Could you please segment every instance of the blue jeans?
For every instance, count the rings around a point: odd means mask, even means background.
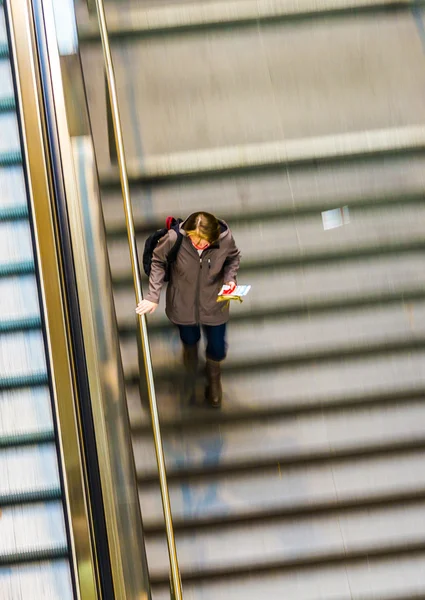
[[[217,361],[222,361],[226,356],[227,351],[226,334],[226,324],[214,326],[202,325],[202,329],[207,340],[206,356],[212,360]],[[201,326],[197,325],[178,325],[181,341],[188,346],[197,344],[200,340],[201,334]]]

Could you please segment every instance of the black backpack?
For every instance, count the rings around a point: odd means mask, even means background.
[[[177,233],[177,238],[167,257],[167,261],[165,267],[165,276],[164,281],[168,282],[170,280],[171,264],[175,261],[182,242],[183,236],[180,231],[179,226],[183,219],[176,219],[173,217],[167,217],[166,222],[166,227],[156,231],[148,237],[145,243],[143,255],[143,267],[146,274],[149,277],[151,269],[153,253],[159,241],[167,234],[170,229],[172,229]]]

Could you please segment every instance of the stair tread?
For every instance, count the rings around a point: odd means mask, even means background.
[[[297,270],[287,270],[280,268],[265,271],[261,270],[246,275],[246,280],[253,286],[250,294],[243,303],[232,310],[232,319],[245,317],[249,318],[253,314],[280,312],[283,316],[288,312],[293,313],[328,305],[337,308],[338,304],[341,310],[357,301],[395,298],[424,290],[425,268],[422,252],[388,257],[379,257],[362,259],[352,262],[341,261],[326,265],[316,265]],[[122,329],[136,328],[134,310],[135,300],[133,287],[115,289],[117,316]],[[153,331],[157,327],[162,327],[169,322],[164,313],[165,303],[165,294],[163,292],[158,310],[149,320],[149,330]],[[272,297],[260,292],[268,287],[274,291]],[[239,280],[245,280],[243,265]]]
[[[322,415],[302,415],[297,417],[273,418],[260,422],[210,424],[196,430],[164,432],[164,448],[168,475],[184,472],[215,471],[237,467],[245,469],[256,464],[285,462],[311,458],[317,455],[331,457],[333,453],[360,451],[367,448],[384,446],[395,443],[411,442],[425,438],[425,405],[421,399],[386,407],[365,407],[347,410],[341,409]],[[156,459],[149,436],[136,436],[134,440],[134,450],[137,473],[141,477],[153,477],[156,472]]]
[[[60,483],[56,451],[54,441],[49,444],[44,444],[40,446],[32,446],[21,448],[11,448],[0,450],[0,504],[2,497],[23,495],[60,488]]]
[[[16,107],[11,69],[9,61],[5,60],[0,60],[0,80],[2,83],[0,91],[0,115],[3,111],[7,113],[14,111]],[[1,41],[0,44],[1,47]]]
[[[52,581],[54,581],[56,589],[60,590],[60,600],[73,600],[74,596],[70,570],[68,561],[63,560],[63,555],[58,557],[56,552],[56,556],[50,556],[48,561],[45,556],[43,562],[37,563],[10,566],[3,568],[0,565],[0,585],[7,586],[7,591],[10,595],[9,598],[17,598],[21,597],[28,598],[32,600],[53,600],[56,594],[55,590],[47,597],[48,590],[52,589]]]
[[[324,230],[319,210],[314,216],[294,217],[288,220],[274,218],[272,222],[262,220],[244,225],[230,221],[233,234],[244,259],[249,262],[272,262],[274,257],[280,258],[307,255],[322,254],[331,250],[345,253],[362,247],[394,245],[412,240],[423,239],[423,229],[421,225],[425,217],[425,207],[404,205],[402,203],[389,207],[373,209],[350,209],[350,222],[346,225],[330,231]],[[112,272],[114,277],[119,277],[128,272],[130,265],[128,254],[128,243],[126,238],[111,240],[108,247]],[[139,236],[139,252],[142,256],[146,236]]]
[[[176,541],[179,557],[179,563],[183,579],[192,575],[207,576],[209,572],[214,573],[236,570],[261,569],[268,565],[301,563],[331,556],[335,557],[360,553],[366,554],[399,546],[421,544],[425,533],[425,501],[421,500],[406,506],[373,507],[368,510],[337,511],[329,515],[315,515],[282,520],[277,518],[270,522],[259,522],[221,527],[199,532],[195,535],[191,532],[178,532]],[[168,557],[165,536],[159,535],[147,536],[146,547],[151,575],[155,578],[167,578]]]
[[[414,495],[425,490],[425,472],[424,468],[425,450],[414,450],[403,453],[351,458],[335,461],[331,460],[310,466],[302,465],[287,467],[274,465],[262,471],[213,475],[206,481],[193,479],[185,481],[172,480],[169,487],[174,524],[177,528],[194,527],[198,524],[228,522],[261,517],[268,519],[270,514],[306,512],[314,513],[319,508],[329,509],[348,504],[371,503],[393,497]],[[158,483],[139,487],[139,496],[146,532],[163,528],[163,517]]]
[[[37,435],[41,432],[53,431],[52,422],[52,411],[48,387],[41,387],[33,389],[29,388],[25,389],[7,391],[3,390],[0,393],[0,439],[5,438],[11,438],[28,437],[32,435]]]
[[[300,316],[287,320],[265,318],[259,322],[230,323],[228,332],[229,354],[225,364],[225,369],[238,365],[280,361],[289,363],[299,357],[301,361],[304,355],[312,358],[331,352],[348,354],[362,348],[368,353],[372,347],[407,343],[411,340],[419,340],[425,338],[425,302],[412,302],[407,305],[403,304],[345,311],[326,314]],[[178,332],[175,328],[165,332],[151,332],[150,339],[155,372],[167,369],[181,369],[181,346]],[[125,374],[129,374],[135,371],[138,366],[137,344],[135,337],[121,339],[121,349]]]
[[[4,210],[8,208],[12,209],[15,207],[25,207],[28,212],[28,208],[26,194],[25,181],[22,166],[9,166],[5,168],[0,167],[0,187],[2,191],[1,200],[1,206]]]
[[[31,235],[29,224],[27,221],[18,221],[13,223],[7,222],[0,222],[0,268],[8,264],[28,262],[33,261],[33,253]]]
[[[400,204],[407,198],[423,195],[425,189],[424,172],[425,157],[421,156],[398,156],[359,161],[355,165],[340,163],[329,165],[323,164],[320,169],[306,166],[266,172],[256,171],[240,175],[207,178],[166,184],[155,183],[147,189],[143,186],[132,186],[131,191],[133,212],[136,223],[148,228],[163,222],[169,214],[183,217],[199,210],[210,210],[212,205],[217,214],[231,222],[235,217],[246,220],[254,214],[268,218],[270,214],[283,215],[304,213],[307,206],[311,213],[346,205],[350,207],[389,204],[398,197]],[[119,228],[123,232],[124,214],[120,189],[105,187],[102,193],[102,202],[106,225],[109,231]]]
[[[6,374],[5,379],[11,379],[28,376],[45,372],[47,371],[45,355],[44,342],[42,331],[24,331],[13,333],[3,334],[0,338],[0,352],[2,356],[2,373]],[[0,379],[4,378],[0,375]]]
[[[9,112],[7,113],[0,113],[0,126],[2,133],[0,140],[0,155],[6,155],[9,153],[14,154],[12,153],[20,152],[20,143],[17,116],[14,112]]]
[[[396,354],[390,353],[383,356],[376,356],[371,360],[370,355],[360,360],[339,362],[337,371],[333,362],[316,365],[313,370],[310,363],[289,370],[283,366],[268,369],[266,378],[263,372],[250,370],[248,366],[244,371],[237,373],[229,371],[223,373],[224,401],[221,409],[223,413],[236,414],[249,412],[285,409],[288,405],[291,409],[298,404],[302,409],[311,405],[318,406],[346,397],[350,403],[357,399],[361,403],[363,398],[396,393],[404,394],[410,390],[423,390],[425,383],[424,363],[425,353],[421,352]],[[175,383],[155,378],[161,419],[168,422],[177,421],[190,415],[195,410],[187,408],[187,402],[182,401],[176,393]],[[141,404],[138,388],[132,386],[128,395],[130,415],[133,425],[150,422],[150,417],[146,409],[146,403]]]
[[[212,28],[219,26],[243,26],[250,22],[262,22],[266,24],[270,21],[280,21],[285,18],[304,17],[308,15],[313,18],[323,15],[348,11],[352,13],[366,9],[379,11],[384,6],[389,8],[400,5],[400,0],[374,0],[367,2],[363,0],[342,0],[330,2],[326,0],[300,3],[286,0],[275,0],[271,3],[260,4],[252,0],[238,0],[219,4],[216,0],[140,0],[136,3],[130,2],[125,15],[112,3],[108,3],[106,9],[109,33],[111,40],[126,38],[132,36],[178,32],[205,27]],[[82,6],[78,12],[80,43],[91,42],[99,40],[99,30],[97,21],[89,16]]]
[[[417,553],[409,556],[392,556],[388,558],[377,558],[371,557],[356,561],[345,561],[337,565],[325,565],[294,569],[286,572],[269,572],[265,574],[257,574],[229,577],[223,580],[214,580],[207,582],[188,582],[184,584],[185,597],[189,600],[205,600],[205,598],[220,598],[220,600],[241,600],[251,597],[279,600],[283,597],[294,598],[298,600],[315,600],[319,598],[334,598],[338,600],[350,600],[354,599],[373,600],[377,598],[381,600],[413,600],[422,598],[425,593],[425,553]],[[168,600],[169,590],[153,586],[153,600]]]
[[[40,312],[38,301],[38,296],[37,283],[34,275],[23,275],[21,276],[15,276],[0,278],[0,294],[1,322],[9,322],[35,318],[39,318]]]
[[[0,521],[0,565],[12,561],[11,557],[22,555],[22,560],[26,560],[24,555],[28,554],[59,549],[65,549],[67,545],[63,511],[61,501],[44,504],[36,504],[28,506],[23,505],[10,507],[5,507],[2,511],[2,517]]]

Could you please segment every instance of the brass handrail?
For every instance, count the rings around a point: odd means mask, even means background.
[[[122,129],[118,103],[117,90],[103,0],[95,0],[103,51],[107,84],[110,102],[122,192],[134,286],[137,304],[143,299],[143,295],[131,201],[129,184],[126,165]],[[161,432],[160,427],[152,364],[145,314],[138,317],[139,331],[142,343],[153,431],[154,441],[159,477],[170,565],[172,590],[175,600],[183,600],[181,581],[176,548],[167,480]]]

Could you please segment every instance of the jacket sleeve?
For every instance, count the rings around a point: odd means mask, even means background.
[[[148,293],[145,297],[146,300],[158,304],[165,277],[167,257],[176,240],[171,238],[172,234],[177,235],[173,232],[169,232],[167,236],[166,234],[158,243],[153,253],[151,266],[151,270],[149,278],[149,289]]]
[[[237,280],[237,274],[240,264],[241,254],[235,243],[233,236],[232,236],[229,250],[224,266],[224,282],[234,281],[235,283]]]

